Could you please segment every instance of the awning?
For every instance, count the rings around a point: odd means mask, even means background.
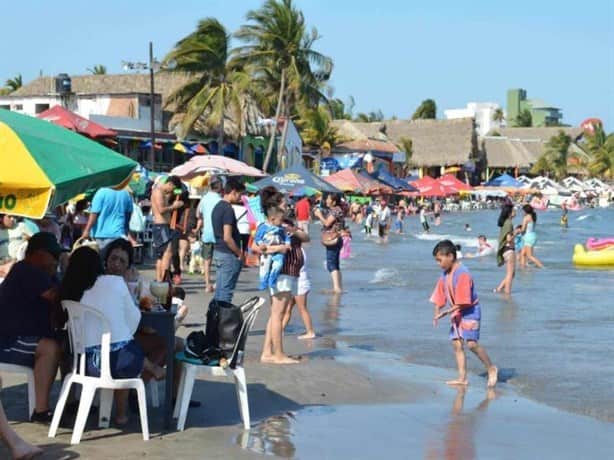
[[[87,119],[60,106],[57,105],[37,115],[37,118],[44,120],[78,133],[94,139],[105,137],[115,137],[117,132]]]

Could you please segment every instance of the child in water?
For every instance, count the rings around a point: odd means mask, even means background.
[[[349,227],[345,226],[341,232],[342,242],[342,247],[340,253],[340,259],[346,259],[350,258],[351,254],[351,244],[352,236]]]
[[[451,324],[449,336],[452,342],[458,370],[458,378],[445,382],[449,385],[468,385],[464,344],[482,361],[488,372],[487,386],[491,388],[497,384],[498,370],[491,361],[486,351],[478,342],[480,334],[481,308],[472,277],[468,269],[457,260],[456,248],[453,242],[449,240],[442,240],[435,246],[432,253],[443,272],[437,283],[430,300],[435,305],[434,310],[433,325],[437,326],[438,320],[450,314]],[[443,310],[447,303],[451,304],[450,308]]]
[[[567,208],[565,204],[562,205],[562,210],[563,212],[561,217],[560,222],[561,227],[566,228],[568,228],[568,212]]]

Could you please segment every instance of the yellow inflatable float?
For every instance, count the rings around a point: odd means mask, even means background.
[[[576,244],[574,248],[574,252],[572,260],[574,264],[584,266],[610,266],[614,267],[614,247],[606,249],[593,251],[586,251],[584,247],[580,244]]]

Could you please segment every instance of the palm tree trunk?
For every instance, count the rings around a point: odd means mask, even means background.
[[[224,131],[224,114],[222,114],[219,125],[218,141],[218,155],[223,155]]]
[[[281,82],[279,95],[278,102],[276,109],[275,118],[274,123],[272,127],[271,134],[267,151],[263,165],[262,171],[266,174],[272,152],[277,130],[277,120],[279,119],[281,111],[284,92],[285,92],[285,69],[282,69],[281,76]]]

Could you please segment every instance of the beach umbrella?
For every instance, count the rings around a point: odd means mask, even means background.
[[[316,189],[308,186],[302,185],[291,190],[290,195],[291,196],[295,197],[306,196],[310,197],[321,193]]]
[[[199,155],[193,157],[189,160],[171,170],[171,174],[187,180],[199,175],[209,172],[209,173],[225,175],[235,175],[255,177],[261,177],[265,175],[262,171],[247,164],[241,161],[219,155]]]
[[[491,180],[484,185],[488,186],[511,187],[519,188],[523,186],[523,183],[510,175],[506,173],[504,173],[499,176]]]
[[[457,194],[461,192],[470,192],[473,188],[469,185],[461,181],[455,176],[451,174],[447,174],[436,179],[445,189],[453,194]]]
[[[44,120],[78,133],[94,139],[106,137],[116,137],[118,133],[99,124],[89,120],[58,105],[53,107],[38,114],[37,118]]]
[[[344,192],[360,193],[366,195],[373,193],[380,193],[389,194],[393,192],[392,187],[378,181],[367,175],[356,172],[350,169],[345,169],[326,177],[323,179]]]
[[[126,182],[137,165],[134,161],[91,140],[76,133],[36,118],[0,109],[0,203],[0,212],[34,218],[41,218],[45,212],[87,190],[116,185]]]
[[[429,176],[425,176],[415,181],[411,182],[411,185],[418,189],[419,195],[425,197],[444,197],[451,193],[446,190],[444,186]]]
[[[340,194],[343,192],[316,175],[300,164],[297,164],[270,176],[251,184],[259,189],[269,186],[273,186],[285,193],[290,193],[294,189],[300,186],[308,186],[321,192],[336,193]]]
[[[173,149],[182,153],[187,153],[189,152],[187,148],[182,143],[178,142],[174,145]]]
[[[189,148],[192,153],[200,154],[204,154],[208,152],[207,151],[201,144],[196,144]]]
[[[419,190],[417,188],[405,181],[401,179],[394,176],[386,170],[381,168],[369,176],[389,186],[396,192],[416,192]]]

